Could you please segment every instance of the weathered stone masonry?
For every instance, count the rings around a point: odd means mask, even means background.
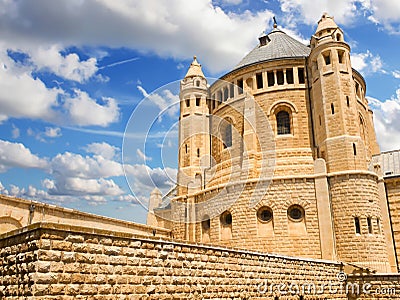
[[[264,283],[273,284],[299,284],[314,283],[317,287],[330,281],[337,282],[337,274],[342,269],[339,263],[317,260],[293,258],[232,249],[182,243],[169,240],[152,238],[117,232],[47,223],[38,223],[0,236],[0,299],[83,299],[301,299],[299,295],[292,296],[267,293],[263,294]],[[348,299],[344,293],[331,295],[328,291],[324,294],[312,295],[304,295],[304,299]]]

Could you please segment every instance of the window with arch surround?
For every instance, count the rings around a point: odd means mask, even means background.
[[[209,217],[207,216],[205,216],[203,221],[202,222],[202,227],[203,231],[209,231],[211,226],[211,222]]]
[[[303,220],[305,215],[304,209],[301,206],[297,205],[293,205],[291,206],[290,206],[287,212],[288,216],[291,221],[299,222]]]
[[[277,134],[279,135],[290,134],[291,132],[290,115],[287,111],[281,110],[276,114],[277,128]]]
[[[230,212],[229,211],[226,211],[221,215],[220,220],[222,225],[229,226],[232,224],[232,216]]]
[[[260,221],[265,223],[271,221],[273,218],[273,214],[272,210],[268,207],[261,207],[257,212],[257,216]]]

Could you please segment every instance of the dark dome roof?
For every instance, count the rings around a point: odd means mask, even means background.
[[[274,28],[269,34],[264,36],[260,38],[260,44],[258,45],[241,60],[238,65],[235,66],[233,70],[239,69],[246,66],[255,64],[261,62],[272,60],[288,58],[300,58],[308,56],[310,53],[310,48],[293,38],[289,36],[281,30]]]

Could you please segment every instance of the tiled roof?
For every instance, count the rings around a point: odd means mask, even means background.
[[[241,68],[245,66],[265,61],[286,58],[299,58],[308,56],[310,52],[310,48],[293,38],[289,36],[281,30],[274,28],[266,37],[266,44],[264,45],[259,44],[239,62],[239,64],[234,67],[234,70]]]

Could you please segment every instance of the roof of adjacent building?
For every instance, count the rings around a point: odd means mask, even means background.
[[[293,38],[288,35],[284,32],[277,28],[274,28],[270,33],[260,38],[260,43],[241,60],[238,65],[234,66],[234,70],[242,68],[251,65],[266,61],[279,59],[290,58],[300,58],[307,57],[310,53],[310,48]]]
[[[379,155],[374,157],[374,161],[380,163],[384,178],[391,177],[400,176],[400,150],[395,150],[393,151],[383,152]]]

